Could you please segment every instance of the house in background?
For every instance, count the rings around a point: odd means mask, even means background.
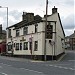
[[[6,53],[6,31],[4,30],[2,30],[2,25],[0,25],[0,54]]]
[[[70,49],[70,43],[69,36],[65,37],[65,49]]]
[[[34,17],[34,13],[29,13],[23,12],[22,19],[22,21],[7,28],[7,43],[8,47],[7,49],[9,54],[13,54],[11,55],[16,56],[22,57],[35,59],[42,60],[44,60],[45,54],[48,61],[49,60],[53,60],[53,59],[55,60],[59,58],[65,51],[64,47],[65,43],[64,41],[65,35],[61,21],[59,13],[57,12],[57,8],[53,7],[55,8],[52,8],[52,13],[51,15],[47,15],[47,25],[46,27],[45,25],[45,15],[44,18],[41,18],[39,15],[35,16]],[[46,28],[46,32],[45,30],[45,26]],[[45,40],[46,37],[46,42]]]
[[[74,33],[69,36],[68,35],[65,39],[66,48],[71,50],[75,50],[75,30]]]

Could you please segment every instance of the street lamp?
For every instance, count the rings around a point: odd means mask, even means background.
[[[8,7],[4,7],[0,6],[0,8],[6,8],[7,10],[7,28],[8,26]]]

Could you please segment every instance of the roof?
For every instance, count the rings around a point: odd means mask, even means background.
[[[65,36],[65,34],[62,24],[59,13],[58,14],[58,15],[60,23],[64,36]]]
[[[20,22],[11,26],[6,29],[8,29],[12,27],[16,27],[14,28],[16,29],[26,26],[31,25],[36,23],[45,22],[45,20],[39,19],[29,22],[27,22],[24,20],[25,21],[20,21]],[[58,12],[58,16],[60,23],[64,36],[65,36],[65,34],[61,21],[59,13]],[[54,15],[52,14],[50,15],[46,16],[48,17]],[[48,21],[51,22],[57,22],[55,21]]]
[[[75,38],[75,30],[74,33],[69,36],[71,38]]]
[[[58,16],[60,23],[64,36],[65,36],[65,34],[62,24],[59,13],[58,12]],[[53,15],[52,13],[51,15],[47,15],[47,17],[49,17]],[[45,18],[45,15],[44,16]]]
[[[74,33],[69,36],[64,37],[66,38],[75,38],[75,30]]]
[[[21,28],[22,27],[31,25],[36,23],[45,22],[45,20],[39,19],[40,20],[36,20],[29,22],[22,21],[9,27],[6,29],[12,28],[10,27],[15,27],[15,29]],[[55,21],[46,21],[49,22],[57,22]]]
[[[69,36],[66,36],[65,39],[69,38]]]

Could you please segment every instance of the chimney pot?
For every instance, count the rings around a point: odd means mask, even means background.
[[[52,7],[52,14],[58,13],[57,12],[57,8],[55,8],[55,5],[53,9]]]

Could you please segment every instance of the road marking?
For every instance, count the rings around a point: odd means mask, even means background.
[[[21,69],[30,71],[39,73],[43,74],[43,72],[41,72],[37,71],[24,68],[19,68]]]
[[[67,60],[70,61],[75,61],[75,60]]]
[[[71,70],[75,70],[75,69],[71,68],[65,67],[54,65],[48,65],[50,66],[63,69]],[[48,66],[47,64],[46,66]]]
[[[8,74],[0,72],[2,75],[8,75]]]
[[[31,62],[43,62],[45,61],[41,61],[31,60]]]
[[[8,66],[12,66],[13,65],[3,64],[5,63],[0,63],[1,64]]]
[[[70,64],[55,64],[58,65],[72,65]]]

